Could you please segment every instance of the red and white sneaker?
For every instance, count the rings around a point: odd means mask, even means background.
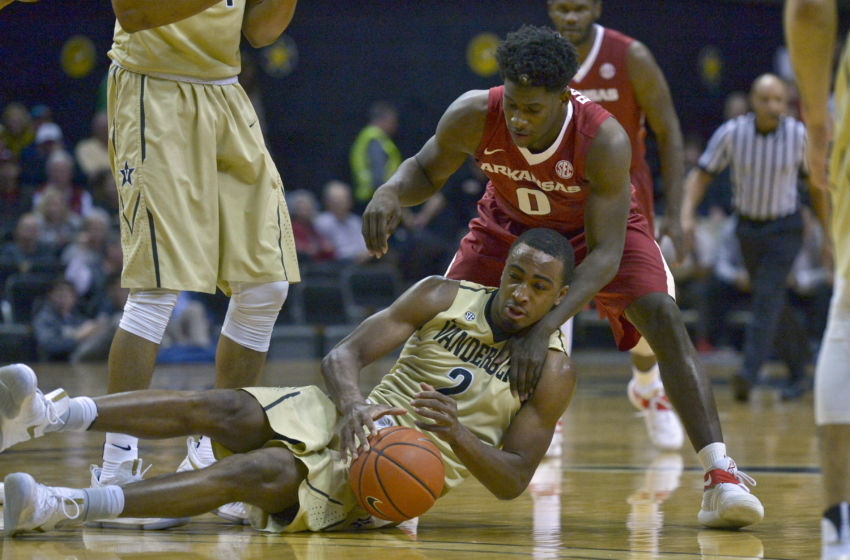
[[[704,482],[704,491],[701,509],[698,515],[699,522],[707,527],[718,528],[740,528],[761,521],[764,515],[763,507],[758,498],[752,495],[747,485],[756,486],[755,480],[737,469],[735,462],[731,458],[727,458],[729,465],[725,468],[715,468],[705,473]]]
[[[681,448],[684,441],[684,430],[678,417],[667,397],[662,385],[648,395],[641,394],[634,379],[629,382],[627,390],[629,399],[643,418],[650,440],[656,448],[665,451],[674,451]]]

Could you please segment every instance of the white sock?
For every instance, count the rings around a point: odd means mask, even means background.
[[[114,485],[103,486],[105,487],[84,489],[85,497],[84,502],[85,510],[84,517],[85,521],[103,519],[111,519],[119,516],[124,508],[124,496],[122,487]]]
[[[138,458],[138,438],[124,434],[114,433],[107,433],[105,439],[103,451],[103,469],[101,475],[101,480],[107,480],[115,476],[121,463]]]
[[[63,417],[63,424],[59,425],[56,431],[86,431],[91,425],[97,417],[97,408],[95,403],[91,397],[76,397],[69,400],[69,409]]]
[[[204,464],[206,466],[216,462],[211,443],[212,443],[210,438],[206,436],[200,436],[197,451],[200,458]]]
[[[698,457],[701,464],[706,472],[717,468],[725,470],[729,464],[729,459],[726,454],[726,447],[724,442],[716,442],[707,445],[698,452]]]
[[[663,387],[660,376],[660,372],[657,362],[649,370],[645,371],[640,370],[633,363],[632,368],[633,378],[635,381],[638,392],[644,395],[652,393],[656,390]]]

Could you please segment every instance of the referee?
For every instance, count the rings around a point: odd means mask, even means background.
[[[752,299],[752,319],[745,331],[743,365],[731,380],[735,400],[746,401],[773,344],[780,320],[791,320],[791,314],[783,313],[787,304],[787,278],[802,243],[803,224],[800,211],[799,180],[806,181],[814,209],[822,225],[826,227],[827,199],[824,192],[813,188],[809,180],[804,156],[806,139],[804,124],[786,115],[788,92],[784,81],[774,74],[763,74],[753,82],[749,96],[752,112],[727,121],[714,133],[697,165],[686,178],[682,214],[683,230],[687,238],[693,239],[696,209],[714,177],[729,165],[733,187],[733,207],[738,216],[737,236],[740,242],[744,264],[750,276]],[[805,388],[804,368],[808,360],[809,350],[803,329],[788,329],[800,335],[782,341],[783,355],[795,357],[786,360],[789,370],[789,382],[782,392],[783,399],[800,397]]]

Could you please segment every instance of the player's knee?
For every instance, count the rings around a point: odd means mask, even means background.
[[[296,459],[293,453],[284,447],[272,446],[263,448],[251,453],[252,467],[257,476],[256,483],[264,487],[264,492],[274,493],[272,492],[288,493],[296,490],[301,481],[306,477],[306,468],[300,461]]]
[[[152,342],[160,344],[173,310],[176,304],[179,292],[174,290],[158,289],[151,290],[135,290],[131,292],[127,299],[119,325],[121,329]]]
[[[265,283],[231,283],[232,293],[222,328],[222,334],[244,347],[260,352],[267,352],[273,328],[280,310],[288,294],[289,283],[284,281]]]
[[[664,292],[654,292],[643,296],[631,304],[627,309],[627,316],[635,325],[650,326],[654,329],[667,329],[672,326],[676,326],[677,322],[681,322],[681,314],[674,299]]]

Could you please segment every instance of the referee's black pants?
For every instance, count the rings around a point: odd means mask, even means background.
[[[803,224],[799,209],[795,214],[773,220],[757,221],[740,216],[736,232],[741,248],[743,260],[750,277],[752,298],[751,303],[752,319],[745,330],[743,366],[739,374],[753,382],[757,380],[759,372],[775,343],[778,355],[788,365],[791,381],[802,379],[809,354],[808,343],[804,328],[799,318],[790,309],[787,296],[788,288],[787,280],[794,261],[802,246]]]

